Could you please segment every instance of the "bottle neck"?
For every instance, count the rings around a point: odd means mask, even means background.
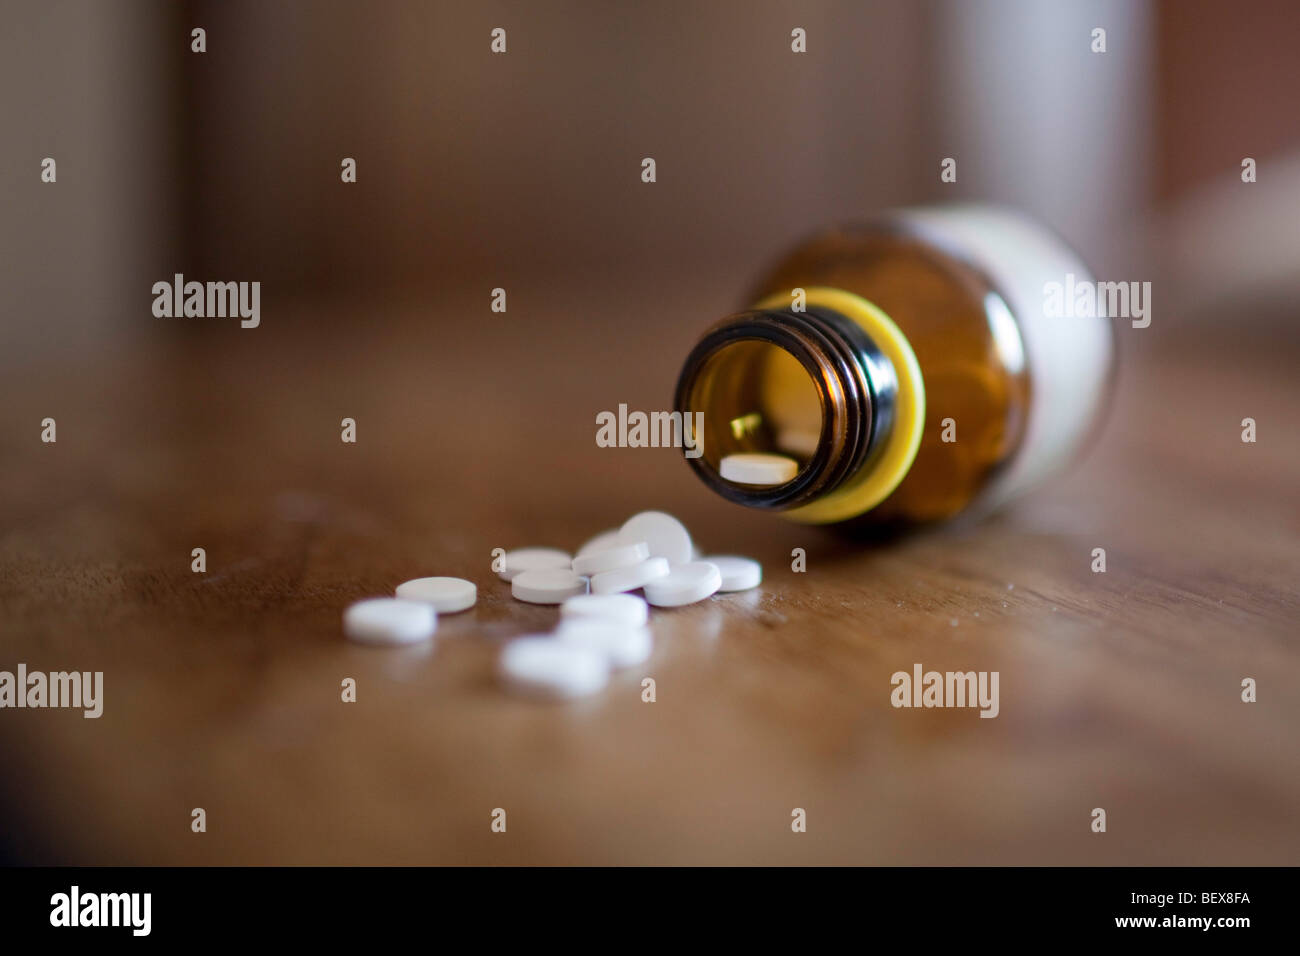
[[[748,311],[727,317],[712,327],[688,355],[677,385],[675,406],[686,422],[696,422],[693,413],[703,413],[703,434],[694,436],[701,455],[687,459],[704,482],[728,500],[750,507],[773,510],[797,508],[830,493],[873,463],[883,448],[894,424],[899,379],[892,364],[859,323],[830,308],[810,305],[806,310],[780,309]],[[793,457],[799,466],[794,479],[771,486],[739,483],[722,478],[720,466],[724,457],[750,451]]]

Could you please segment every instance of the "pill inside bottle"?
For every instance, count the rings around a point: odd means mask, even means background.
[[[764,453],[736,453],[724,457],[720,463],[719,474],[726,480],[742,484],[772,486],[783,484],[793,479],[798,473],[799,463],[794,459],[784,455]]]
[[[700,393],[692,397],[711,412],[700,444],[706,459],[724,480],[743,486],[777,486],[793,481],[817,451],[823,426],[822,402],[815,376],[792,352],[770,341],[746,337],[727,344],[710,357],[700,380]]]

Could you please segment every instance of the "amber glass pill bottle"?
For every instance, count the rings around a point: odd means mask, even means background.
[[[1047,310],[1049,284],[1090,283],[1089,269],[1055,235],[1017,213],[981,205],[904,210],[814,236],[795,248],[763,277],[750,297],[751,309],[724,318],[708,329],[687,357],[676,388],[675,409],[702,415],[702,433],[694,436],[703,454],[687,460],[707,485],[732,502],[816,524],[915,524],[993,508],[1066,466],[1095,422],[1111,382],[1112,332],[1106,317],[1050,317]],[[779,484],[747,484],[722,475],[724,458],[755,453],[794,459],[793,477]]]

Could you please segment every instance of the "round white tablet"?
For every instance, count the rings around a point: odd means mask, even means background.
[[[476,603],[477,591],[475,584],[467,580],[454,577],[442,577],[436,576],[413,579],[397,586],[395,593],[398,598],[422,601],[429,603],[440,613],[454,613],[468,609]]]
[[[619,544],[607,549],[589,552],[584,555],[575,556],[572,563],[573,570],[578,574],[588,576],[637,564],[650,557],[647,545],[643,541],[626,544]]]
[[[719,473],[723,479],[737,483],[766,486],[776,486],[792,480],[798,473],[798,464],[794,459],[781,455],[761,453],[737,453],[723,457],[720,463]]]
[[[646,600],[652,605],[662,607],[676,607],[703,600],[718,591],[721,585],[721,573],[716,565],[704,561],[687,563],[674,567],[669,574],[645,585]]]
[[[670,570],[668,559],[656,555],[634,566],[608,571],[591,577],[591,589],[594,594],[605,595],[634,590],[644,587],[647,583],[668,574]]]
[[[605,655],[611,667],[624,668],[644,662],[651,654],[653,642],[649,626],[630,626],[609,619],[593,618],[567,618],[562,621],[555,633],[559,640],[573,643],[589,648]]]
[[[548,568],[520,572],[512,581],[512,594],[516,599],[530,603],[543,604],[561,604],[566,598],[587,593],[587,581],[572,571],[564,568]]]
[[[545,635],[530,635],[512,641],[503,649],[498,662],[498,671],[501,678],[511,689],[530,695],[554,698],[572,698],[594,693],[606,686],[609,676],[609,662],[606,655],[577,642],[562,641]]]
[[[533,547],[513,550],[503,555],[503,568],[497,574],[504,581],[512,581],[517,574],[530,570],[561,568],[567,570],[571,568],[571,555],[558,549]]]
[[[435,633],[437,618],[435,609],[430,603],[385,597],[362,600],[351,605],[345,610],[343,620],[344,631],[347,637],[357,642],[375,645],[398,645],[409,644],[429,639]]]
[[[576,596],[565,601],[561,608],[562,620],[593,618],[614,620],[635,627],[646,625],[648,618],[648,607],[644,599],[638,596],[624,593],[612,593],[610,594],[593,594]]]
[[[619,533],[618,529],[613,529],[601,533],[588,540],[575,553],[575,557],[584,555],[591,552],[607,550],[620,544]]]
[[[689,532],[677,519],[663,512],[647,511],[633,516],[622,526],[619,533],[621,542],[627,544],[646,542],[651,557],[665,557],[671,565],[691,561],[692,544]]]
[[[710,556],[703,560],[718,567],[721,577],[720,591],[729,592],[747,590],[758,586],[762,579],[762,568],[758,561],[738,556]]]

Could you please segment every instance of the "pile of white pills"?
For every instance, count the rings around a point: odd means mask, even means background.
[[[589,695],[605,687],[613,670],[635,666],[647,660],[653,649],[648,606],[671,608],[702,601],[717,593],[752,589],[761,583],[762,567],[751,559],[733,556],[699,558],[688,530],[675,518],[663,512],[649,511],[632,516],[621,528],[597,535],[572,554],[553,548],[531,547],[505,552],[492,565],[499,577],[510,584],[512,597],[525,603],[560,606],[560,621],[550,634],[532,634],[511,640],[499,656],[498,673],[506,687],[533,697],[563,699]],[[372,598],[352,604],[344,614],[344,633],[352,640],[367,644],[402,645],[430,639],[436,630],[437,616],[467,610],[477,602],[477,588],[472,582],[456,577],[424,577],[402,583],[391,598]]]
[[[416,643],[430,639],[436,631],[438,613],[448,614],[467,610],[477,602],[477,586],[468,580],[452,577],[425,577],[404,582],[396,588],[395,597],[370,598],[356,602],[346,609],[343,620],[345,636],[359,643],[390,646]]]

